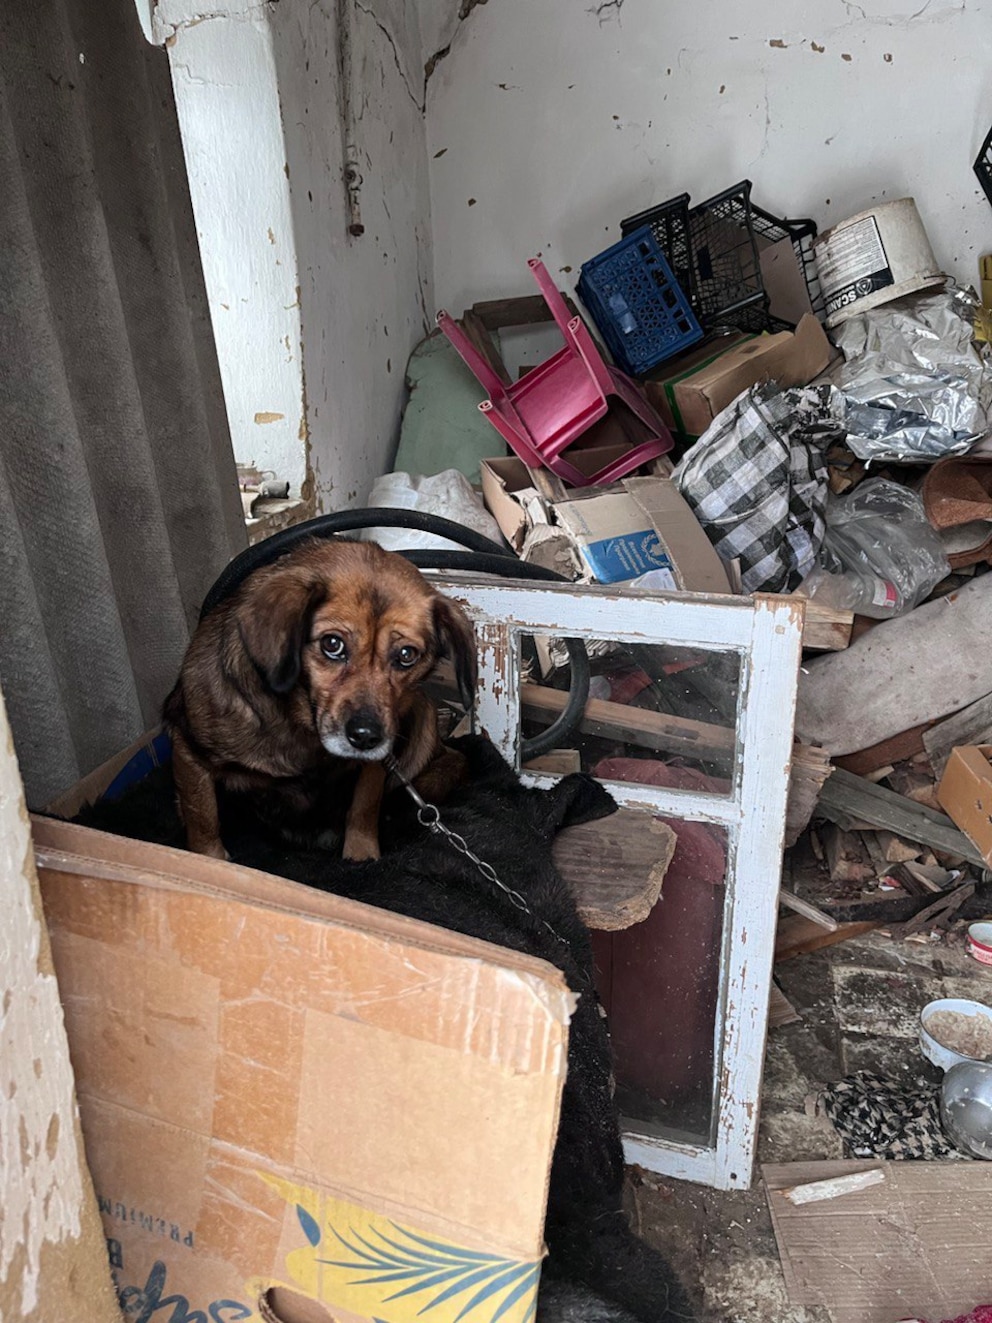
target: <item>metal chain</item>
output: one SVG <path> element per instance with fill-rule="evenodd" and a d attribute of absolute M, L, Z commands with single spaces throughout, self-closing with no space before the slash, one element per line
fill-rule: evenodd
<path fill-rule="evenodd" d="M 400 781 L 417 806 L 417 821 L 433 834 L 445 837 L 451 846 L 474 864 L 484 878 L 503 892 L 514 906 L 538 922 L 560 943 L 568 949 L 569 944 L 548 921 L 535 915 L 523 895 L 502 881 L 491 864 L 479 858 L 461 835 L 448 828 L 443 822 L 438 808 L 424 799 L 400 769 L 396 759 L 391 754 L 384 761 L 387 770 Z"/>

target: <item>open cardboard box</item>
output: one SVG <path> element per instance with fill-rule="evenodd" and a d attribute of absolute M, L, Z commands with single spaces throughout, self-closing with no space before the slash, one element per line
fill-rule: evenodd
<path fill-rule="evenodd" d="M 978 849 L 988 865 L 992 868 L 992 744 L 958 746 L 952 749 L 937 789 L 938 800 L 954 823 L 963 831 Z"/>
<path fill-rule="evenodd" d="M 661 475 L 628 478 L 607 488 L 570 489 L 570 500 L 543 504 L 555 525 L 564 533 L 590 577 L 602 583 L 623 582 L 655 568 L 668 573 L 663 588 L 724 594 L 732 591 L 727 571 L 692 511 L 670 479 Z M 518 551 L 529 528 L 525 494 L 533 488 L 528 468 L 516 457 L 481 461 L 484 501 L 509 541 Z M 602 461 L 602 451 L 574 451 L 574 462 L 591 455 L 597 467 Z"/>
<path fill-rule="evenodd" d="M 695 438 L 703 434 L 716 416 L 743 392 L 755 384 L 773 381 L 783 388 L 808 384 L 828 366 L 835 352 L 818 320 L 808 312 L 800 321 L 795 332 L 784 331 L 771 335 L 733 338 L 730 345 L 701 346 L 689 361 L 675 360 L 665 366 L 665 373 L 644 382 L 648 398 L 672 427 L 686 437 Z"/>
<path fill-rule="evenodd" d="M 489 1319 L 501 1305 L 506 1323 L 524 1323 L 533 1309 L 539 1275 L 547 1185 L 566 1063 L 567 1025 L 573 1000 L 559 971 L 539 960 L 242 867 L 45 818 L 32 820 L 38 869 L 80 1102 L 83 1132 L 118 1289 L 128 1315 L 224 1323 L 242 1318 L 301 1323 L 383 1321 Z M 103 789 L 96 774 L 86 791 Z"/>

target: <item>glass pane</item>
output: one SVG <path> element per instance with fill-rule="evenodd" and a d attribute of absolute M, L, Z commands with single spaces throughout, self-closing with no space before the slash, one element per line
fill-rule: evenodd
<path fill-rule="evenodd" d="M 662 897 L 644 920 L 620 931 L 592 933 L 600 995 L 609 1014 L 619 1105 L 628 1132 L 708 1146 L 715 1142 L 715 1093 L 720 1065 L 715 1053 L 726 886 L 727 838 L 725 830 L 712 824 L 666 819 L 678 838 L 662 884 Z"/>
<path fill-rule="evenodd" d="M 630 644 L 599 640 L 584 640 L 591 674 L 588 703 L 578 725 L 554 739 L 556 758 L 533 764 L 537 744 L 564 707 L 571 684 L 572 660 L 564 638 L 528 635 L 520 638 L 521 690 L 521 764 L 534 769 L 567 770 L 571 765 L 603 778 L 657 785 L 657 764 L 685 769 L 684 788 L 730 794 L 738 760 L 735 726 L 740 690 L 741 658 L 738 652 L 653 644 Z"/>

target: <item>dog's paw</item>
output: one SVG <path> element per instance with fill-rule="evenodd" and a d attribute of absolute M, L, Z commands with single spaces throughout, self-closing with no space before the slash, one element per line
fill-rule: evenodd
<path fill-rule="evenodd" d="M 366 862 L 380 860 L 380 851 L 377 842 L 369 842 L 355 841 L 346 843 L 342 853 L 342 858 L 347 861 L 354 862 Z"/>

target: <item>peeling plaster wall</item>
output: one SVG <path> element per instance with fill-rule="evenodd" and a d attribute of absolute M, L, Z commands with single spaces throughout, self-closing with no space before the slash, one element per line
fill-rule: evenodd
<path fill-rule="evenodd" d="M 756 201 L 778 214 L 813 217 L 822 229 L 880 200 L 914 195 L 940 264 L 967 284 L 977 282 L 977 256 L 992 248 L 992 212 L 970 167 L 992 120 L 988 72 L 992 11 L 990 0 L 827 0 L 730 5 L 729 0 L 605 0 L 492 0 L 482 5 L 456 0 L 420 0 L 425 62 L 438 55 L 427 89 L 437 303 L 457 311 L 473 300 L 530 291 L 525 259 L 540 253 L 564 286 L 573 287 L 582 262 L 618 239 L 621 218 L 685 190 L 698 202 L 745 177 L 753 181 Z"/>
<path fill-rule="evenodd" d="M 306 401 L 310 451 L 318 508 L 328 510 L 363 504 L 375 477 L 392 466 L 404 393 L 404 370 L 410 350 L 425 333 L 425 310 L 433 310 L 429 186 L 420 37 L 413 0 L 350 0 L 354 140 L 362 181 L 360 203 L 364 235 L 349 237 L 342 173 L 343 159 L 335 6 L 331 0 L 282 0 L 271 9 L 301 293 Z"/>
<path fill-rule="evenodd" d="M 112 1291 L 107 1254 L 89 1174 L 85 1166 L 62 1010 L 43 923 L 26 810 L 6 712 L 0 694 L 0 904 L 4 917 L 0 930 L 0 1278 L 0 1318 L 8 1323 L 87 1319 L 88 1323 L 108 1323 L 120 1318 Z"/>

